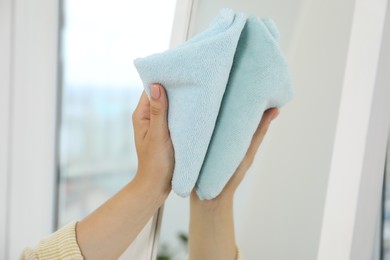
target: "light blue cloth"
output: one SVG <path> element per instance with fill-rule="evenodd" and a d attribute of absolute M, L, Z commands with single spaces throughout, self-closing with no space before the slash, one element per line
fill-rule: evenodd
<path fill-rule="evenodd" d="M 243 158 L 258 124 L 265 109 L 282 106 L 292 98 L 292 90 L 286 61 L 281 53 L 278 41 L 279 33 L 271 20 L 248 17 L 241 13 L 235 13 L 229 9 L 223 9 L 210 28 L 175 49 L 136 60 L 134 62 L 148 95 L 151 83 L 161 83 L 166 89 L 169 101 L 168 122 L 175 153 L 175 167 L 172 182 L 172 188 L 179 196 L 187 197 L 195 185 L 198 196 L 202 199 L 211 199 L 217 196 L 226 184 Z"/>

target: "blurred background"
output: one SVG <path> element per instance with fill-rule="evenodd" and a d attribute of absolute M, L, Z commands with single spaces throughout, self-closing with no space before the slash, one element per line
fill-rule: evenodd
<path fill-rule="evenodd" d="M 62 9 L 63 15 L 63 23 L 61 29 L 60 57 L 61 65 L 61 118 L 59 132 L 59 174 L 60 178 L 58 216 L 58 225 L 62 226 L 72 220 L 82 218 L 111 196 L 134 177 L 137 167 L 137 157 L 134 144 L 131 117 L 143 89 L 142 83 L 132 62 L 135 58 L 148 55 L 168 49 L 174 16 L 175 4 L 173 0 L 163 2 L 150 0 L 139 2 L 121 0 L 107 1 L 86 1 L 64 0 Z M 151 10 L 150 5 L 156 6 Z"/>
<path fill-rule="evenodd" d="M 63 0 L 62 5 L 63 23 L 61 29 L 60 57 L 61 65 L 61 119 L 59 131 L 59 178 L 58 201 L 58 228 L 75 219 L 82 219 L 119 190 L 134 177 L 137 167 L 137 158 L 133 136 L 133 129 L 131 115 L 143 90 L 142 83 L 132 62 L 136 58 L 167 50 L 170 42 L 176 2 L 174 0 L 164 1 L 149 0 L 140 2 L 122 0 L 106 1 L 87 1 Z M 146 238 L 138 250 L 146 247 Z"/>

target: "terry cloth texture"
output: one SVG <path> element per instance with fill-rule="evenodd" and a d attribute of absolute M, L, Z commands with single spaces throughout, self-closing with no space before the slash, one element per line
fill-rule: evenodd
<path fill-rule="evenodd" d="M 292 89 L 287 64 L 279 45 L 279 34 L 272 20 L 248 17 L 244 14 L 235 12 L 229 9 L 224 9 L 207 30 L 179 46 L 168 51 L 143 58 L 136 59 L 134 63 L 142 80 L 146 92 L 150 97 L 150 84 L 159 82 L 165 87 L 169 101 L 168 124 L 175 152 L 175 167 L 172 182 L 172 188 L 179 195 L 185 197 L 190 194 L 195 185 L 198 196 L 202 199 L 212 199 L 220 193 L 243 158 L 264 111 L 271 107 L 281 107 L 292 98 Z"/>

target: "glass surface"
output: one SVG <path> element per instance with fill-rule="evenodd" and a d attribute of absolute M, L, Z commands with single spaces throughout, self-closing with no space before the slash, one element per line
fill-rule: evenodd
<path fill-rule="evenodd" d="M 90 0 L 79 1 L 73 0 L 63 0 L 63 26 L 61 31 L 62 99 L 59 150 L 59 183 L 58 226 L 62 226 L 70 221 L 82 219 L 132 179 L 136 172 L 137 162 L 131 122 L 131 115 L 137 104 L 143 88 L 133 63 L 134 59 L 168 49 L 175 7 L 175 0 L 162 1 L 154 0 L 141 1 L 109 0 L 94 1 Z"/>
<path fill-rule="evenodd" d="M 236 192 L 234 205 L 235 235 L 237 244 L 246 259 L 316 259 L 320 242 L 321 226 L 329 176 L 329 167 L 333 152 L 334 135 L 337 125 L 338 111 L 344 77 L 353 12 L 354 0 L 349 0 L 340 2 L 316 0 L 311 1 L 297 0 L 258 1 L 248 0 L 237 1 L 231 0 L 197 0 L 191 20 L 189 37 L 204 31 L 222 8 L 227 7 L 260 17 L 268 17 L 274 20 L 280 32 L 280 44 L 288 62 L 296 95 L 293 101 L 281 109 L 281 114 L 272 124 L 251 168 Z M 189 203 L 172 193 L 165 203 L 160 242 L 166 259 L 186 259 L 186 235 L 188 237 Z"/>

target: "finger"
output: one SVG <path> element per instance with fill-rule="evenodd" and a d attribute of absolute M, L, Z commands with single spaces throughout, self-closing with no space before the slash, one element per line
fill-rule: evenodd
<path fill-rule="evenodd" d="M 153 138 L 163 138 L 167 137 L 169 132 L 168 129 L 168 124 L 167 120 L 168 112 L 168 101 L 166 93 L 164 89 L 161 85 L 157 84 L 152 84 L 150 94 L 151 98 L 150 103 L 150 127 L 149 131 Z"/>
<path fill-rule="evenodd" d="M 137 106 L 133 113 L 132 118 L 134 132 L 134 136 L 136 144 L 137 145 L 140 139 L 141 141 L 145 136 L 148 130 L 150 122 L 150 103 L 146 93 L 143 91 Z"/>
<path fill-rule="evenodd" d="M 267 110 L 266 110 L 263 115 L 258 127 L 255 132 L 253 136 L 252 140 L 247 152 L 246 157 L 248 157 L 248 159 L 253 160 L 254 157 L 270 125 L 271 121 L 277 117 L 279 113 L 279 109 L 275 108 L 271 108 Z"/>
<path fill-rule="evenodd" d="M 146 93 L 143 91 L 140 98 L 137 106 L 133 114 L 133 120 L 137 121 L 136 122 L 136 123 L 140 121 L 141 120 L 150 120 L 150 115 L 149 111 L 150 103 Z"/>

